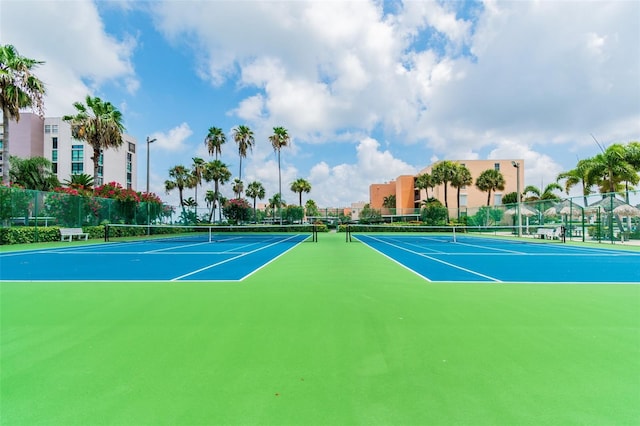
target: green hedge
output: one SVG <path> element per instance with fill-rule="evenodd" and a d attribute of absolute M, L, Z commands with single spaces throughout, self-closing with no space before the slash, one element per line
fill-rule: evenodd
<path fill-rule="evenodd" d="M 45 227 L 21 226 L 19 227 L 14 227 L 0 228 L 0 245 L 19 244 L 41 242 L 53 242 L 61 240 L 60 231 L 60 227 Z M 104 239 L 104 226 L 88 226 L 83 228 L 83 232 L 89 233 L 89 239 Z"/>

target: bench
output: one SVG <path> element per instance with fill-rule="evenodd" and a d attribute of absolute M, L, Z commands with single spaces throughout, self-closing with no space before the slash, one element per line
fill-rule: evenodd
<path fill-rule="evenodd" d="M 538 228 L 536 234 L 539 238 L 544 239 L 554 239 L 561 238 L 562 236 L 562 227 L 558 227 L 556 228 Z"/>
<path fill-rule="evenodd" d="M 80 239 L 80 237 L 84 237 L 84 240 L 88 240 L 88 236 L 89 234 L 84 232 L 82 228 L 60 228 L 61 241 L 65 241 L 68 236 L 68 241 L 72 241 L 73 237 L 76 236 Z"/>

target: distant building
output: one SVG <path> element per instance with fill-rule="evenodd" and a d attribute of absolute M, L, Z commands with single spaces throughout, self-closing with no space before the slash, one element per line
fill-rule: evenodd
<path fill-rule="evenodd" d="M 10 121 L 10 155 L 25 158 L 40 156 L 46 158 L 52 162 L 52 169 L 60 181 L 70 180 L 73 174 L 87 174 L 93 176 L 93 148 L 85 142 L 71 138 L 71 126 L 59 117 L 47 117 L 43 119 L 32 113 L 21 113 L 19 122 Z M 108 149 L 103 151 L 98 168 L 98 180 L 94 183 L 95 187 L 107 182 L 117 182 L 126 188 L 135 189 L 137 180 L 137 157 L 136 153 L 137 141 L 131 136 L 123 133 L 123 145 L 116 149 Z M 3 129 L 0 123 L 0 144 L 3 137 Z"/>
<path fill-rule="evenodd" d="M 476 180 L 484 170 L 495 169 L 501 172 L 505 181 L 505 189 L 491 194 L 490 205 L 502 205 L 502 195 L 517 191 L 517 175 L 519 170 L 521 185 L 524 181 L 524 159 L 504 159 L 502 160 L 454 160 L 453 162 L 465 165 L 469 170 L 473 179 L 473 185 L 461 188 L 460 195 L 460 205 L 457 204 L 457 189 L 448 184 L 447 190 L 448 208 L 480 207 L 487 204 L 487 193 L 479 190 L 475 185 Z M 370 185 L 370 207 L 376 209 L 382 209 L 385 199 L 395 195 L 395 208 L 398 214 L 406 214 L 421 207 L 423 201 L 427 200 L 427 190 L 416 188 L 415 183 L 418 175 L 431 172 L 435 163 L 423 169 L 416 175 L 405 175 L 397 177 L 396 180 L 386 183 Z M 430 198 L 435 198 L 445 205 L 444 185 L 442 184 L 428 189 Z M 520 168 L 514 167 L 513 162 L 518 163 Z"/>

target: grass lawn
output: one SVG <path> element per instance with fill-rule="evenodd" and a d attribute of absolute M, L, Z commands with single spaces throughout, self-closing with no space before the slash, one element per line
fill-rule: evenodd
<path fill-rule="evenodd" d="M 318 243 L 304 243 L 240 283 L 0 283 L 1 356 L 0 425 L 197 425 L 236 424 L 293 425 L 640 425 L 640 285 L 430 284 L 360 243 L 345 244 L 343 234 L 320 234 Z"/>

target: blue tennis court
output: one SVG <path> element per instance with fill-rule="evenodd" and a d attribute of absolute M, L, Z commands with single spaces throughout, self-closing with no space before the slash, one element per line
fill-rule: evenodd
<path fill-rule="evenodd" d="M 568 245 L 557 243 L 540 243 L 517 240 L 485 238 L 476 236 L 459 236 L 453 240 L 450 236 L 391 235 L 385 234 L 373 235 L 355 234 L 355 238 L 427 280 L 434 282 L 484 282 L 567 283 L 619 283 L 636 284 L 640 283 L 640 253 L 622 250 Z"/>
<path fill-rule="evenodd" d="M 170 242 L 162 240 L 154 241 L 119 242 L 32 251 L 0 253 L 0 278 L 9 281 L 202 281 L 240 281 L 307 239 L 310 235 L 300 234 L 268 236 L 258 239 L 233 235 L 226 236 L 214 242 Z"/>

